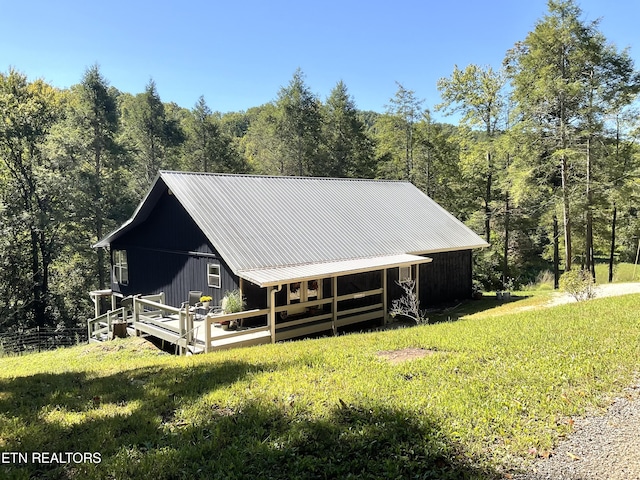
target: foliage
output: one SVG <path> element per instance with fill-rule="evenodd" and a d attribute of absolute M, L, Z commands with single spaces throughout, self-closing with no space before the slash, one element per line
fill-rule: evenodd
<path fill-rule="evenodd" d="M 246 302 L 244 298 L 239 290 L 234 290 L 226 293 L 221 302 L 221 307 L 223 311 L 227 314 L 236 313 L 244 311 L 246 306 Z"/>
<path fill-rule="evenodd" d="M 3 464 L 4 478 L 159 478 L 430 478 L 502 478 L 527 464 L 533 449 L 544 455 L 571 431 L 571 417 L 605 405 L 632 382 L 640 351 L 637 312 L 640 307 L 640 296 L 625 296 L 510 314 L 487 311 L 457 321 L 365 334 L 357 334 L 226 351 L 191 357 L 174 357 L 148 346 L 142 339 L 133 338 L 14 358 L 4 358 L 0 376 L 0 434 L 5 452 L 99 452 L 100 464 Z M 428 355 L 394 364 L 382 359 L 378 352 L 420 348 Z M 519 307 L 515 300 L 496 309 Z"/>
<path fill-rule="evenodd" d="M 576 269 L 566 272 L 561 275 L 559 285 L 561 289 L 576 299 L 577 302 L 594 298 L 596 294 L 594 288 L 595 286 L 593 277 L 589 271 L 582 269 L 579 270 Z"/>
<path fill-rule="evenodd" d="M 0 331 L 45 324 L 80 324 L 93 311 L 86 290 L 110 287 L 108 255 L 90 246 L 127 220 L 161 168 L 209 172 L 365 177 L 410 181 L 482 236 L 492 245 L 474 257 L 474 280 L 488 290 L 499 289 L 512 277 L 517 287 L 535 282 L 539 272 L 555 271 L 554 262 L 577 263 L 593 269 L 596 257 L 611 259 L 611 264 L 635 261 L 640 233 L 640 131 L 635 106 L 640 80 L 628 50 L 619 50 L 599 32 L 599 23 L 586 21 L 574 0 L 550 0 L 546 12 L 507 54 L 502 68 L 472 64 L 455 69 L 437 83 L 442 99 L 435 109 L 461 115 L 458 126 L 435 122 L 425 102 L 416 92 L 399 83 L 384 112 L 359 111 L 343 80 L 338 82 L 324 101 L 314 94 L 300 68 L 276 93 L 274 101 L 243 111 L 220 114 L 200 96 L 191 110 L 162 100 L 152 79 L 141 93 L 120 92 L 105 79 L 97 65 L 87 68 L 77 85 L 59 91 L 41 80 L 31 81 L 12 69 L 0 76 Z M 509 96 L 505 90 L 505 79 L 511 81 Z"/>

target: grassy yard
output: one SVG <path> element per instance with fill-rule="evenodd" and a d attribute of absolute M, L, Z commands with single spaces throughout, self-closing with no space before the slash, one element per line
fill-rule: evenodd
<path fill-rule="evenodd" d="M 5 462 L 0 467 L 2 478 L 186 479 L 191 478 L 500 478 L 536 455 L 545 455 L 561 437 L 571 430 L 570 416 L 606 406 L 609 399 L 633 381 L 640 356 L 640 294 L 509 314 L 506 309 L 467 316 L 455 321 L 389 331 L 286 343 L 182 358 L 160 353 L 136 338 L 0 360 L 0 452 L 97 452 L 101 463 L 70 463 L 62 464 Z M 378 354 L 409 348 L 422 349 L 423 356 L 394 364 Z"/>
<path fill-rule="evenodd" d="M 631 282 L 640 280 L 640 267 L 636 267 L 633 263 L 619 263 L 614 265 L 614 269 L 613 282 Z M 596 279 L 599 284 L 608 283 L 609 267 L 608 263 L 598 263 L 596 266 Z"/>

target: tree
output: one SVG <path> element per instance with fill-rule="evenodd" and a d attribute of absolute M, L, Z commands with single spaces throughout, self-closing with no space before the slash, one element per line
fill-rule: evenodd
<path fill-rule="evenodd" d="M 418 122 L 422 121 L 426 111 L 422 109 L 423 100 L 416 97 L 415 92 L 407 89 L 396 81 L 398 89 L 386 108 L 386 114 L 378 118 L 375 128 L 381 162 L 379 166 L 379 174 L 386 178 L 393 178 L 407 180 L 413 182 L 415 173 L 414 168 L 415 164 L 414 149 L 416 145 L 416 131 Z"/>
<path fill-rule="evenodd" d="M 574 185 L 584 182 L 585 234 L 585 265 L 593 271 L 593 193 L 591 188 L 594 172 L 594 140 L 603 131 L 602 114 L 629 94 L 636 82 L 628 55 L 619 53 L 608 44 L 598 30 L 598 21 L 588 23 L 581 20 L 581 9 L 571 0 L 549 0 L 549 13 L 538 22 L 527 38 L 508 53 L 506 63 L 513 87 L 513 93 L 524 128 L 545 142 L 546 160 L 556 165 L 559 177 L 565 241 L 565 270 L 571 270 L 573 257 L 572 226 L 577 220 L 572 214 Z"/>
<path fill-rule="evenodd" d="M 483 169 L 486 180 L 486 187 L 484 197 L 485 225 L 485 236 L 488 244 L 491 240 L 491 212 L 492 190 L 495 172 L 493 141 L 496 133 L 499 120 L 504 114 L 504 92 L 505 80 L 502 72 L 496 72 L 490 66 L 484 69 L 472 64 L 462 71 L 456 65 L 451 78 L 441 78 L 438 82 L 438 88 L 444 101 L 435 108 L 451 114 L 459 111 L 463 114 L 461 122 L 472 128 L 476 126 L 482 127 L 486 136 L 483 145 L 485 152 L 486 164 Z"/>
<path fill-rule="evenodd" d="M 73 91 L 78 99 L 73 105 L 69 116 L 75 131 L 73 148 L 81 163 L 78 169 L 79 193 L 83 194 L 80 199 L 81 221 L 92 234 L 90 239 L 84 238 L 88 247 L 104 237 L 105 225 L 109 228 L 115 227 L 115 221 L 109 221 L 110 205 L 118 200 L 117 192 L 122 192 L 121 185 L 114 185 L 112 172 L 118 169 L 118 160 L 121 150 L 115 139 L 119 126 L 117 102 L 113 91 L 110 91 L 107 80 L 101 74 L 98 66 L 94 65 L 85 72 L 81 82 Z M 98 288 L 105 288 L 109 279 L 106 259 L 102 249 L 98 249 L 95 273 Z"/>
<path fill-rule="evenodd" d="M 336 177 L 352 177 L 371 178 L 375 175 L 373 144 L 366 134 L 364 125 L 360 119 L 353 99 L 349 96 L 346 85 L 341 80 L 331 92 L 323 108 L 323 136 L 327 169 L 324 175 Z"/>
<path fill-rule="evenodd" d="M 549 13 L 539 21 L 525 39 L 507 54 L 506 63 L 513 87 L 513 96 L 517 104 L 524 126 L 539 137 L 544 139 L 548 146 L 548 161 L 557 162 L 560 174 L 565 248 L 565 270 L 571 270 L 573 254 L 571 228 L 571 189 L 570 166 L 576 155 L 577 125 L 585 97 L 583 64 L 590 45 L 594 25 L 586 25 L 580 20 L 581 11 L 572 0 L 548 0 Z"/>
<path fill-rule="evenodd" d="M 47 156 L 45 152 L 45 144 L 47 135 L 61 113 L 59 92 L 40 80 L 28 82 L 26 77 L 11 69 L 8 74 L 0 74 L 0 160 L 2 168 L 0 178 L 0 192 L 3 211 L 1 228 L 7 237 L 1 245 L 8 249 L 2 252 L 3 259 L 10 255 L 15 257 L 8 262 L 9 270 L 15 277 L 3 278 L 3 287 L 14 284 L 19 288 L 8 287 L 7 292 L 13 297 L 3 297 L 4 310 L 15 314 L 17 309 L 22 313 L 15 320 L 25 324 L 46 325 L 54 321 L 54 304 L 50 290 L 50 268 L 59 248 L 59 239 L 68 213 L 65 202 L 66 184 L 66 166 Z"/>
<path fill-rule="evenodd" d="M 282 156 L 282 175 L 323 175 L 326 169 L 321 158 L 321 152 L 319 148 L 321 144 L 321 130 L 322 120 L 319 100 L 310 90 L 304 81 L 304 75 L 301 70 L 297 69 L 288 85 L 280 89 L 275 105 L 277 112 L 277 128 L 275 133 L 281 144 L 279 149 Z"/>
<path fill-rule="evenodd" d="M 183 122 L 183 130 L 185 134 L 185 142 L 183 146 L 184 164 L 189 170 L 207 172 L 232 173 L 243 173 L 247 167 L 241 160 L 233 145 L 230 137 L 222 132 L 219 125 L 219 120 L 209 108 L 203 96 L 200 96 L 196 104 Z"/>
<path fill-rule="evenodd" d="M 151 184 L 160 169 L 165 168 L 175 168 L 177 162 L 174 148 L 182 144 L 184 140 L 184 134 L 180 128 L 178 120 L 167 115 L 165 107 L 158 94 L 154 80 L 150 80 L 145 89 L 144 93 L 133 96 L 124 96 L 121 108 L 123 123 L 123 135 L 136 160 L 137 168 L 138 193 L 142 194 Z"/>
<path fill-rule="evenodd" d="M 245 160 L 251 169 L 259 174 L 272 175 L 285 175 L 291 172 L 290 166 L 281 153 L 282 143 L 277 133 L 278 125 L 278 113 L 274 103 L 270 103 L 251 109 L 247 114 L 251 119 L 245 135 L 239 141 L 241 151 Z"/>

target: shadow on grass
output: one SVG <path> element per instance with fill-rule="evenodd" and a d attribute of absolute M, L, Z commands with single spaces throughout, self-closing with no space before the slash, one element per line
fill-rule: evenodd
<path fill-rule="evenodd" d="M 233 383 L 252 373 L 267 370 L 272 367 L 229 362 L 219 365 L 206 365 L 189 368 L 141 368 L 105 377 L 92 378 L 82 373 L 42 374 L 0 381 L 0 452 L 99 452 L 101 463 L 1 464 L 2 478 L 98 479 L 261 478 L 283 479 L 372 478 L 475 479 L 500 477 L 496 471 L 478 467 L 478 459 L 465 455 L 463 447 L 444 435 L 437 420 L 415 412 L 374 405 L 348 405 L 340 400 L 323 415 L 314 414 L 291 398 L 285 400 L 268 398 L 218 405 L 202 399 L 206 394 Z M 196 403 L 197 413 L 189 412 Z"/>
<path fill-rule="evenodd" d="M 506 299 L 499 299 L 494 295 L 488 296 L 484 296 L 480 299 L 468 300 L 452 305 L 447 306 L 437 309 L 428 311 L 429 323 L 438 323 L 457 320 L 461 317 L 471 315 L 493 309 L 504 305 L 522 301 L 531 297 L 523 292 L 518 294 L 511 294 L 510 298 Z"/>

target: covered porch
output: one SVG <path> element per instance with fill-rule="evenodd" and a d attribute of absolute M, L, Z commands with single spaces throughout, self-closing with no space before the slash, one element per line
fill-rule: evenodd
<path fill-rule="evenodd" d="M 250 302 L 249 309 L 242 312 L 227 315 L 194 309 L 186 305 L 179 307 L 165 305 L 162 294 L 144 297 L 133 296 L 130 304 L 117 309 L 114 299 L 110 311 L 89 321 L 89 339 L 102 340 L 113 337 L 113 324 L 124 322 L 132 333 L 150 335 L 175 345 L 181 354 L 208 352 L 220 349 L 277 342 L 325 332 L 335 334 L 342 328 L 359 323 L 377 321 L 382 324 L 388 321 L 390 289 L 397 280 L 407 276 L 416 281 L 416 288 L 419 288 L 419 265 L 431 262 L 430 258 L 417 255 L 399 254 L 348 260 L 240 271 L 238 275 L 241 295 L 259 298 L 257 302 Z M 237 330 L 223 330 L 222 324 L 237 322 Z M 92 297 L 97 303 L 98 292 L 92 292 Z"/>

